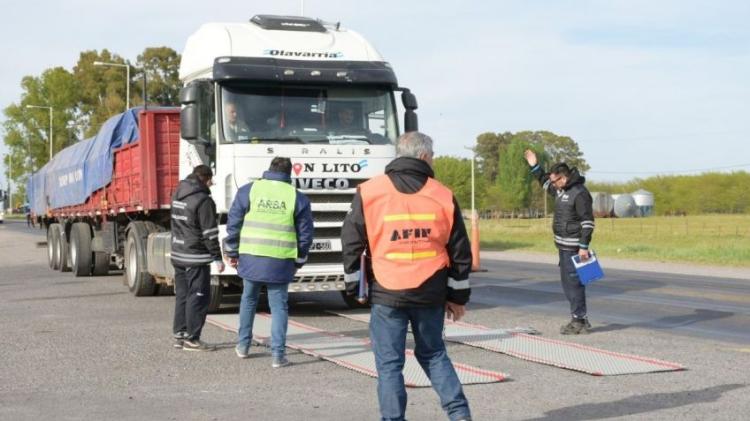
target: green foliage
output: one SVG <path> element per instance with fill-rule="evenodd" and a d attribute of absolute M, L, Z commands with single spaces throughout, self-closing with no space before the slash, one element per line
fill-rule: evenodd
<path fill-rule="evenodd" d="M 126 68 L 118 66 L 95 66 L 93 62 L 100 61 L 105 63 L 126 64 L 125 59 L 105 49 L 100 52 L 94 51 L 85 51 L 80 54 L 78 62 L 73 68 L 73 72 L 81 87 L 78 107 L 81 115 L 78 123 L 84 128 L 84 137 L 89 137 L 94 135 L 105 121 L 110 117 L 125 110 L 126 100 Z"/>
<path fill-rule="evenodd" d="M 690 176 L 658 176 L 645 179 L 638 179 L 625 183 L 588 183 L 589 190 L 611 193 L 630 193 L 640 189 L 644 189 L 654 194 L 655 206 L 655 213 L 660 215 L 688 214 L 693 215 L 709 213 L 750 213 L 750 173 L 742 171 L 730 173 L 708 173 Z"/>
<path fill-rule="evenodd" d="M 537 153 L 538 156 L 543 156 L 542 163 L 546 161 L 550 163 L 565 162 L 571 167 L 577 167 L 582 175 L 591 168 L 586 162 L 577 144 L 572 138 L 565 136 L 560 136 L 548 131 L 523 131 L 513 135 L 512 140 L 521 140 L 535 146 L 534 148 L 537 152 L 544 151 L 543 155 Z"/>
<path fill-rule="evenodd" d="M 83 51 L 72 72 L 60 67 L 48 69 L 39 76 L 25 76 L 20 83 L 23 90 L 19 101 L 4 108 L 5 119 L 3 123 L 4 135 L 3 140 L 9 150 L 9 155 L 6 159 L 11 176 L 20 192 L 29 174 L 41 168 L 49 159 L 50 131 L 49 109 L 27 108 L 28 104 L 53 108 L 53 153 L 57 152 L 83 138 L 94 136 L 108 118 L 125 110 L 126 100 L 126 68 L 118 66 L 94 66 L 95 60 L 107 63 L 127 64 L 125 59 L 105 49 L 101 51 Z M 178 76 L 179 54 L 167 47 L 145 48 L 138 58 L 138 66 L 147 68 L 149 72 L 148 80 L 150 103 L 172 105 L 177 104 L 180 86 Z M 131 83 L 131 106 L 139 103 L 135 85 Z M 131 81 L 137 79 L 138 69 L 131 66 Z"/>
<path fill-rule="evenodd" d="M 147 82 L 148 100 L 149 104 L 161 105 L 163 106 L 170 105 L 174 106 L 179 105 L 179 94 L 180 88 L 179 71 L 180 55 L 175 51 L 168 47 L 145 48 L 144 52 L 137 57 L 136 67 L 142 69 L 136 76 L 134 85 L 142 86 L 143 80 L 143 72 L 145 69 Z M 136 103 L 143 103 L 142 95 L 138 94 Z M 142 90 L 135 89 L 140 93 Z"/>
<path fill-rule="evenodd" d="M 709 214 L 683 217 L 662 216 L 643 218 L 618 218 L 598 219 L 593 235 L 592 246 L 602 259 L 621 257 L 649 260 L 728 265 L 750 268 L 750 214 L 736 215 L 717 215 Z M 483 250 L 490 249 L 502 250 L 513 249 L 554 253 L 555 249 L 551 236 L 551 218 L 533 219 L 500 219 L 480 221 L 481 245 Z"/>
<path fill-rule="evenodd" d="M 21 85 L 25 91 L 19 103 L 10 105 L 4 109 L 6 119 L 2 125 L 5 133 L 4 141 L 9 150 L 8 161 L 12 161 L 12 165 L 9 169 L 12 177 L 16 182 L 24 180 L 27 174 L 45 164 L 49 160 L 50 132 L 50 116 L 48 108 L 31 108 L 27 106 L 49 106 L 53 108 L 52 118 L 53 154 L 72 143 L 69 134 L 68 121 L 75 118 L 75 109 L 78 102 L 78 85 L 73 75 L 63 68 L 57 67 L 45 71 L 40 77 L 27 76 L 23 78 Z"/>
<path fill-rule="evenodd" d="M 471 160 L 446 156 L 435 158 L 433 162 L 433 169 L 435 173 L 435 178 L 452 190 L 459 204 L 462 209 L 470 209 L 471 205 Z"/>
<path fill-rule="evenodd" d="M 548 131 L 523 131 L 516 133 L 509 132 L 499 133 L 488 132 L 480 134 L 477 138 L 475 149 L 477 160 L 478 179 L 486 183 L 486 189 L 477 192 L 477 201 L 481 209 L 515 211 L 531 207 L 538 209 L 543 207 L 545 196 L 536 182 L 531 179 L 523 154 L 525 148 L 530 148 L 536 152 L 540 164 L 545 168 L 552 162 L 564 161 L 584 172 L 590 168 L 583 158 L 583 154 L 574 140 L 569 137 L 557 135 Z"/>
<path fill-rule="evenodd" d="M 521 138 L 515 136 L 506 149 L 501 152 L 499 162 L 499 167 L 497 183 L 500 188 L 500 209 L 505 210 L 517 210 L 528 208 L 530 195 L 531 177 L 528 165 L 524 157 L 524 151 L 530 147 L 529 143 Z"/>
<path fill-rule="evenodd" d="M 491 184 L 495 182 L 498 174 L 500 151 L 505 149 L 509 145 L 512 134 L 508 132 L 504 133 L 497 133 L 487 132 L 479 135 L 476 142 L 475 151 L 477 158 L 477 169 L 479 174 L 487 181 Z"/>

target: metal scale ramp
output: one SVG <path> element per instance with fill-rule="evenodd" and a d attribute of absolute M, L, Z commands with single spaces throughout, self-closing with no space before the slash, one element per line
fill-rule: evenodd
<path fill-rule="evenodd" d="M 683 370 L 686 368 L 679 364 L 640 356 L 609 351 L 565 341 L 544 338 L 523 333 L 523 329 L 491 329 L 484 326 L 445 320 L 445 340 L 509 355 L 529 361 L 587 373 L 597 376 L 631 374 Z M 369 311 L 329 312 L 330 313 L 361 322 L 369 323 L 370 316 Z"/>
<path fill-rule="evenodd" d="M 374 354 L 368 340 L 350 337 L 326 331 L 294 321 L 290 319 L 288 324 L 287 339 L 287 347 L 298 350 L 306 354 L 327 360 L 339 365 L 372 377 L 377 377 Z M 502 382 L 508 375 L 496 371 L 486 370 L 463 364 L 452 362 L 462 385 Z M 422 369 L 412 351 L 407 348 L 406 359 L 403 373 L 406 387 L 430 387 L 431 383 Z M 255 319 L 253 329 L 253 339 L 263 344 L 270 344 L 271 316 L 266 313 L 257 313 Z M 207 316 L 207 322 L 226 330 L 234 332 L 238 331 L 239 319 L 236 315 L 211 315 Z"/>

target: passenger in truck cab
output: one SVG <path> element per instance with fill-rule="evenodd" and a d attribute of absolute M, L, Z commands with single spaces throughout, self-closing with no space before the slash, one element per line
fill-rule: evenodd
<path fill-rule="evenodd" d="M 229 141 L 233 142 L 249 140 L 250 134 L 250 130 L 247 124 L 238 117 L 238 111 L 236 103 L 232 102 L 226 102 L 224 106 L 224 138 Z"/>
<path fill-rule="evenodd" d="M 344 103 L 337 106 L 334 114 L 335 118 L 330 124 L 332 129 L 339 134 L 366 133 L 367 131 L 361 124 L 361 115 L 358 119 L 355 109 L 352 105 Z"/>

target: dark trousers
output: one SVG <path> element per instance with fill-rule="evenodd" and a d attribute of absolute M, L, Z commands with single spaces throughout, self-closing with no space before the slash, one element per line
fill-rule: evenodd
<path fill-rule="evenodd" d="M 570 304 L 570 310 L 573 318 L 585 318 L 587 313 L 586 304 L 585 287 L 581 284 L 573 263 L 571 257 L 577 255 L 578 251 L 559 250 L 559 264 L 562 287 L 565 295 Z"/>
<path fill-rule="evenodd" d="M 173 332 L 176 337 L 183 332 L 187 339 L 199 340 L 206 317 L 210 300 L 210 265 L 203 265 L 194 267 L 188 267 L 174 266 L 175 272 L 175 296 L 176 296 Z"/>

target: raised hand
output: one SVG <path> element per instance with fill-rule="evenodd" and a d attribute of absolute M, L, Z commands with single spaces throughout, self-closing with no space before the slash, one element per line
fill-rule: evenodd
<path fill-rule="evenodd" d="M 524 156 L 528 164 L 532 167 L 536 165 L 538 161 L 536 155 L 532 150 L 528 149 L 524 152 Z"/>

